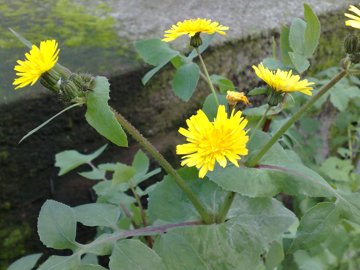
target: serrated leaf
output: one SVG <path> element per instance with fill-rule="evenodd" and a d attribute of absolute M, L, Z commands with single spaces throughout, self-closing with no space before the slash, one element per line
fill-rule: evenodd
<path fill-rule="evenodd" d="M 119 242 L 115 245 L 113 253 L 110 257 L 110 261 L 109 265 L 111 270 L 135 270 L 133 269 L 142 270 L 164 270 L 170 268 L 165 268 L 161 258 L 151 249 L 141 242 L 141 241 L 133 239 L 127 239 Z"/>
<path fill-rule="evenodd" d="M 172 88 L 174 92 L 178 97 L 184 101 L 188 101 L 193 94 L 196 88 L 200 75 L 200 70 L 197 64 L 193 63 L 187 63 L 182 66 L 178 69 L 177 70 L 174 77 L 173 76 L 172 84 Z"/>
<path fill-rule="evenodd" d="M 67 150 L 56 154 L 55 159 L 55 166 L 60 168 L 58 175 L 61 176 L 83 164 L 87 164 L 89 163 L 96 158 L 106 149 L 107 145 L 104 145 L 91 154 L 82 154 L 74 150 Z"/>
<path fill-rule="evenodd" d="M 42 255 L 42 253 L 38 253 L 36 254 L 28 255 L 21 258 L 17 260 L 10 265 L 7 270 L 31 270 L 36 264 L 39 259 Z"/>
<path fill-rule="evenodd" d="M 117 163 L 115 169 L 113 176 L 112 182 L 116 185 L 117 184 L 126 183 L 132 180 L 136 173 L 136 172 L 134 167 L 119 163 Z"/>
<path fill-rule="evenodd" d="M 218 86 L 221 94 L 226 94 L 227 91 L 235 91 L 235 87 L 232 81 L 222 76 L 214 74 L 215 75 L 211 75 L 210 78 L 213 84 L 214 84 Z"/>
<path fill-rule="evenodd" d="M 295 52 L 290 52 L 289 55 L 292 62 L 295 68 L 300 74 L 307 70 L 309 68 L 310 64 L 310 62 L 302 55 Z"/>
<path fill-rule="evenodd" d="M 136 174 L 145 175 L 149 168 L 149 159 L 145 153 L 141 150 L 137 150 L 139 151 L 135 154 L 132 164 L 132 167 L 136 170 Z"/>
<path fill-rule="evenodd" d="M 205 113 L 210 121 L 214 121 L 213 120 L 216 116 L 217 115 L 218 105 L 217 105 L 213 94 L 209 94 L 206 98 L 203 105 L 203 108 L 202 108 Z M 226 95 L 220 94 L 219 94 L 216 96 L 218 97 L 219 105 L 223 105 L 227 106 Z"/>
<path fill-rule="evenodd" d="M 109 93 L 110 89 L 110 85 L 106 77 L 96 76 L 94 82 L 95 82 L 95 86 L 93 90 L 89 92 L 86 103 L 87 109 L 85 116 L 87 121 L 98 133 L 106 138 L 113 143 L 119 146 L 128 146 L 127 137 L 121 126 L 118 122 L 113 112 L 108 104 L 108 100 L 110 99 Z"/>
<path fill-rule="evenodd" d="M 102 226 L 111 228 L 115 228 L 118 220 L 120 216 L 120 211 L 119 207 L 112 205 L 108 204 L 96 203 L 91 203 L 89 204 L 81 205 L 74 208 L 76 216 L 76 220 L 84 225 L 89 226 Z"/>
<path fill-rule="evenodd" d="M 304 55 L 305 51 L 305 36 L 306 22 L 301 19 L 297 18 L 295 18 L 292 22 L 290 27 L 289 34 L 289 42 L 290 46 L 294 52 L 300 55 Z"/>
<path fill-rule="evenodd" d="M 294 252 L 299 249 L 308 249 L 312 247 L 316 246 L 323 242 L 333 230 L 339 220 L 339 213 L 335 204 L 331 202 L 318 203 L 318 204 L 305 213 L 300 222 L 296 236 L 290 248 L 289 252 Z"/>
<path fill-rule="evenodd" d="M 321 29 L 320 22 L 318 18 L 309 5 L 305 3 L 304 6 L 304 17 L 306 22 L 305 37 L 305 46 L 304 55 L 307 57 L 311 57 L 315 51 L 318 45 L 320 36 Z"/>
<path fill-rule="evenodd" d="M 51 200 L 47 200 L 42 207 L 38 219 L 38 232 L 41 242 L 45 245 L 50 248 L 61 249 L 72 249 L 76 247 L 75 237 L 76 235 L 76 224 L 75 213 L 72 208 L 62 203 Z"/>
<path fill-rule="evenodd" d="M 138 54 L 143 58 L 146 63 L 156 66 L 161 65 L 163 65 L 170 61 L 170 60 L 179 54 L 179 52 L 175 50 L 171 49 L 167 43 L 162 41 L 159 39 L 149 39 L 147 40 L 135 41 L 134 46 Z"/>
<path fill-rule="evenodd" d="M 289 54 L 291 51 L 289 40 L 289 34 L 290 32 L 289 27 L 282 27 L 280 35 L 280 45 L 281 59 L 284 64 L 287 65 L 291 64 L 291 60 Z"/>

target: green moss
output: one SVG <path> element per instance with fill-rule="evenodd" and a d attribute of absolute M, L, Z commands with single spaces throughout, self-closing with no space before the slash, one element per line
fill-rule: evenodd
<path fill-rule="evenodd" d="M 9 152 L 5 150 L 1 151 L 0 152 L 0 161 L 6 161 L 7 160 L 9 156 Z"/>
<path fill-rule="evenodd" d="M 5 270 L 9 264 L 17 258 L 22 256 L 26 254 L 26 243 L 32 235 L 32 230 L 28 224 L 25 223 L 18 226 L 14 226 L 9 228 L 5 227 L 3 223 L 0 229 L 0 239 L 3 239 L 0 242 L 0 270 Z"/>

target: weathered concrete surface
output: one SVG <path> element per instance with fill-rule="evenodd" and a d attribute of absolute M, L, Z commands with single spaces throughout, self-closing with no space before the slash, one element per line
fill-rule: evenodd
<path fill-rule="evenodd" d="M 16 142 L 27 132 L 64 107 L 51 95 L 41 94 L 28 98 L 25 103 L 20 99 L 0 107 L 0 226 L 15 226 L 27 222 L 33 225 L 39 208 L 44 200 L 52 196 L 71 205 L 81 203 L 89 199 L 85 191 L 92 183 L 81 184 L 83 180 L 75 182 L 76 174 L 69 177 L 56 177 L 57 170 L 53 166 L 55 153 L 67 149 L 76 149 L 84 152 L 94 150 L 106 141 L 102 138 L 87 125 L 83 117 L 84 108 L 79 108 L 62 116 L 20 145 Z M 166 1 L 144 1 L 133 0 L 108 2 L 122 12 L 111 14 L 119 19 L 117 30 L 121 38 L 135 40 L 140 37 L 159 37 L 165 29 L 178 20 L 195 16 L 212 18 L 232 28 L 228 35 L 217 39 L 217 46 L 210 49 L 205 55 L 205 60 L 208 64 L 210 72 L 219 73 L 231 78 L 238 86 L 246 91 L 257 84 L 250 66 L 271 54 L 271 36 L 278 36 L 277 31 L 281 25 L 289 21 L 292 13 L 300 17 L 302 13 L 301 2 L 293 3 L 289 1 L 254 1 L 250 4 L 245 1 L 235 1 L 234 5 L 207 0 L 206 6 L 200 2 L 182 1 L 172 6 Z M 158 147 L 163 147 L 162 151 L 173 157 L 173 143 L 162 144 L 167 136 L 158 134 L 168 133 L 178 127 L 186 117 L 194 112 L 201 105 L 200 101 L 209 93 L 205 84 L 201 82 L 191 102 L 185 103 L 176 98 L 170 89 L 170 80 L 173 69 L 169 67 L 159 74 L 145 88 L 141 83 L 141 77 L 147 72 L 145 67 L 111 76 L 112 89 L 111 96 L 111 104 L 121 112 L 141 130 L 146 136 L 151 137 L 158 142 Z M 321 17 L 324 36 L 316 58 L 322 67 L 337 63 L 342 57 L 342 38 L 346 34 L 343 13 L 349 1 L 307 1 L 318 10 L 322 7 L 324 11 L 341 9 L 334 13 L 324 13 Z M 127 149 L 120 149 L 112 146 L 104 160 L 129 160 Z M 286 2 L 290 5 L 298 5 L 298 9 L 290 8 L 284 9 Z M 55 196 L 50 193 L 52 182 L 55 186 Z M 186 38 L 176 43 L 181 47 L 186 42 Z M 242 19 L 247 27 L 240 27 Z M 137 9 L 143 5 L 142 13 Z M 146 20 L 145 12 L 150 16 Z M 155 9 L 160 5 L 160 12 Z M 27 93 L 33 93 L 34 88 Z M 126 36 L 127 31 L 132 34 Z"/>

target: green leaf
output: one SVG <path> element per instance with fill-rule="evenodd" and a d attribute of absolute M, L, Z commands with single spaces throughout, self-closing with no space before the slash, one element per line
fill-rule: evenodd
<path fill-rule="evenodd" d="M 76 224 L 75 213 L 72 208 L 64 204 L 51 200 L 47 200 L 42 207 L 38 219 L 38 232 L 40 239 L 44 245 L 50 248 L 61 249 L 72 249 L 76 247 L 75 237 L 76 235 Z"/>
<path fill-rule="evenodd" d="M 181 67 L 183 65 L 188 61 L 188 59 L 182 55 L 177 55 L 177 56 L 171 59 L 171 64 L 177 69 Z"/>
<path fill-rule="evenodd" d="M 294 52 L 290 52 L 289 55 L 293 64 L 295 68 L 300 74 L 307 70 L 309 68 L 310 64 L 310 62 L 302 55 L 298 53 Z"/>
<path fill-rule="evenodd" d="M 277 59 L 273 58 L 265 58 L 262 62 L 264 66 L 270 69 L 271 70 L 275 70 L 280 69 L 284 70 L 288 68 L 282 63 L 282 62 Z"/>
<path fill-rule="evenodd" d="M 149 71 L 143 76 L 142 81 L 143 85 L 146 85 L 149 80 L 163 67 L 169 62 L 165 62 L 165 63 L 159 65 L 153 68 Z"/>
<path fill-rule="evenodd" d="M 318 45 L 320 36 L 321 29 L 320 22 L 318 18 L 309 5 L 305 3 L 304 6 L 304 17 L 306 22 L 305 37 L 305 48 L 304 52 L 306 57 L 311 57 L 315 51 Z"/>
<path fill-rule="evenodd" d="M 132 167 L 136 170 L 136 174 L 145 175 L 149 168 L 149 159 L 146 155 L 142 150 L 138 150 L 138 151 L 135 155 L 134 159 L 132 163 Z"/>
<path fill-rule="evenodd" d="M 291 64 L 291 60 L 289 54 L 291 51 L 289 40 L 289 36 L 290 32 L 289 27 L 282 27 L 280 35 L 280 47 L 281 59 L 284 64 L 287 65 Z"/>
<path fill-rule="evenodd" d="M 11 28 L 8 29 L 18 38 L 19 42 L 20 41 L 26 46 L 31 49 L 33 44 L 28 40 L 24 38 L 21 34 L 17 33 L 16 31 Z"/>
<path fill-rule="evenodd" d="M 107 270 L 107 268 L 105 268 L 99 265 L 80 265 L 78 269 L 79 270 Z"/>
<path fill-rule="evenodd" d="M 272 243 L 268 253 L 265 260 L 266 270 L 272 270 L 277 269 L 277 268 L 283 260 L 284 258 L 285 257 L 283 248 L 282 243 L 276 241 Z"/>
<path fill-rule="evenodd" d="M 265 87 L 256 87 L 249 91 L 247 95 L 250 96 L 254 96 L 267 94 L 270 90 L 269 88 Z"/>
<path fill-rule="evenodd" d="M 205 113 L 210 121 L 213 121 L 217 114 L 218 107 L 217 105 L 213 94 L 209 94 L 206 98 L 203 105 L 203 108 L 202 108 Z M 223 105 L 227 106 L 226 95 L 218 94 L 217 97 L 218 97 L 219 105 Z"/>
<path fill-rule="evenodd" d="M 108 104 L 110 87 L 108 80 L 104 77 L 97 76 L 95 79 L 95 88 L 88 94 L 87 99 L 87 110 L 85 116 L 88 123 L 100 134 L 115 144 L 119 146 L 127 146 L 128 144 L 126 135 L 121 126 L 118 122 L 113 112 Z"/>
<path fill-rule="evenodd" d="M 305 36 L 306 22 L 301 19 L 297 18 L 296 18 L 292 21 L 291 26 L 289 32 L 289 42 L 290 46 L 294 52 L 300 55 L 304 55 L 305 51 Z"/>
<path fill-rule="evenodd" d="M 215 75 L 211 75 L 210 78 L 213 84 L 219 86 L 220 92 L 222 94 L 226 94 L 228 90 L 229 91 L 235 91 L 235 87 L 232 81 L 222 76 L 214 74 Z"/>
<path fill-rule="evenodd" d="M 109 255 L 113 252 L 113 247 L 116 241 L 116 237 L 113 236 L 118 236 L 118 233 L 108 234 L 110 233 L 104 233 L 97 238 L 92 242 L 82 247 L 84 253 L 97 254 L 95 255 L 102 256 Z"/>
<path fill-rule="evenodd" d="M 176 184 L 174 180 L 171 176 L 165 176 L 164 180 L 154 185 L 154 188 L 149 192 L 148 205 L 148 211 L 150 219 L 154 222 L 159 223 L 165 223 L 201 220 L 196 210 L 183 192 Z M 212 183 L 207 181 L 200 181 L 198 178 L 198 171 L 193 168 L 183 168 L 178 171 L 191 189 L 203 203 L 208 210 L 213 213 L 217 212 L 226 194 L 219 187 Z"/>
<path fill-rule="evenodd" d="M 142 270 L 164 270 L 170 268 L 165 268 L 161 258 L 151 249 L 141 242 L 141 241 L 133 239 L 126 239 L 119 242 L 115 245 L 113 253 L 110 257 L 110 261 L 109 265 L 111 270 L 135 270 L 133 269 Z"/>
<path fill-rule="evenodd" d="M 174 92 L 178 97 L 184 101 L 188 101 L 193 94 L 196 88 L 200 75 L 200 70 L 197 64 L 193 63 L 187 63 L 180 67 L 176 72 L 175 76 L 173 77 L 172 84 L 172 88 Z"/>
<path fill-rule="evenodd" d="M 240 194 L 252 197 L 262 197 L 273 196 L 281 192 L 284 192 L 291 195 L 305 195 L 311 197 L 335 197 L 336 193 L 331 187 L 320 175 L 293 159 L 288 155 L 277 142 L 264 156 L 257 167 L 253 168 L 242 166 L 238 168 L 234 166 L 229 166 L 225 168 L 217 166 L 214 171 L 208 173 L 208 178 L 226 190 L 236 192 Z M 269 140 L 269 135 L 265 133 L 258 131 L 248 145 L 249 153 L 248 159 L 255 155 L 258 150 Z"/>
<path fill-rule="evenodd" d="M 173 58 L 179 54 L 179 52 L 175 50 L 171 49 L 167 43 L 162 41 L 159 39 L 149 39 L 147 40 L 143 40 L 135 42 L 134 45 L 137 52 L 144 60 L 147 63 L 156 66 L 160 65 L 164 65 L 168 62 Z"/>
<path fill-rule="evenodd" d="M 166 234 L 160 236 L 154 247 L 155 251 L 159 254 L 167 268 L 173 270 L 194 269 L 198 270 L 219 269 L 225 270 L 242 269 L 256 269 L 263 263 L 260 255 L 268 249 L 268 244 L 282 235 L 291 225 L 296 219 L 293 214 L 274 199 L 251 199 L 239 196 L 239 200 L 235 205 L 239 205 L 240 209 L 232 211 L 237 218 L 233 218 L 222 224 L 204 225 L 175 229 L 170 231 Z"/>
<path fill-rule="evenodd" d="M 118 163 L 117 162 L 115 169 L 112 180 L 113 184 L 117 184 L 126 183 L 132 180 L 136 173 L 134 167 L 128 166 L 124 164 Z"/>
<path fill-rule="evenodd" d="M 36 264 L 39 259 L 42 255 L 41 253 L 37 253 L 37 254 L 28 255 L 21 258 L 17 260 L 10 265 L 7 270 L 31 270 Z"/>
<path fill-rule="evenodd" d="M 76 216 L 76 220 L 86 226 L 102 226 L 111 228 L 115 228 L 118 220 L 120 216 L 120 211 L 119 207 L 112 205 L 108 204 L 94 203 L 89 204 L 81 205 L 74 208 Z"/>
<path fill-rule="evenodd" d="M 128 188 L 128 184 L 124 189 L 124 185 L 113 185 L 112 181 L 102 181 L 94 186 L 93 188 L 98 196 L 98 198 L 97 202 L 104 203 L 109 203 L 117 205 L 122 204 L 126 205 L 124 206 L 128 206 L 136 201 L 135 200 L 134 198 L 124 193 Z"/>
<path fill-rule="evenodd" d="M 55 158 L 56 162 L 55 161 L 55 166 L 60 168 L 58 175 L 61 176 L 78 167 L 81 165 L 90 163 L 90 162 L 96 158 L 106 149 L 107 145 L 104 145 L 91 154 L 82 154 L 74 150 L 67 150 L 56 154 Z"/>
<path fill-rule="evenodd" d="M 303 270 L 321 270 L 325 269 L 324 266 L 321 261 L 320 258 L 309 255 L 307 251 L 302 250 L 298 250 L 294 255 L 294 259 L 298 267 L 298 269 Z"/>
<path fill-rule="evenodd" d="M 79 261 L 76 255 L 69 256 L 57 256 L 53 255 L 48 258 L 37 270 L 78 270 L 79 265 Z"/>
<path fill-rule="evenodd" d="M 105 178 L 105 171 L 102 171 L 96 168 L 95 168 L 91 171 L 82 172 L 78 173 L 78 174 L 90 180 L 101 180 Z"/>
<path fill-rule="evenodd" d="M 293 252 L 299 249 L 309 249 L 320 244 L 320 243 L 324 242 L 331 233 L 339 220 L 339 213 L 335 204 L 331 202 L 322 202 L 324 203 L 319 203 L 308 211 L 305 214 L 302 218 L 299 225 L 296 237 L 293 242 L 290 248 L 289 252 Z"/>
<path fill-rule="evenodd" d="M 330 157 L 321 165 L 320 170 L 323 173 L 332 179 L 337 181 L 348 182 L 350 181 L 350 173 L 354 168 L 352 164 L 351 160 L 342 160 L 336 157 Z"/>

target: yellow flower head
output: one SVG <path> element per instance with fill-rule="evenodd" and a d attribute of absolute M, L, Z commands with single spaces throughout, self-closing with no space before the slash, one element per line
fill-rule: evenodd
<path fill-rule="evenodd" d="M 249 105 L 250 103 L 248 99 L 243 92 L 229 91 L 227 91 L 227 94 L 226 99 L 229 105 L 234 106 L 239 102 L 243 102 L 245 105 Z"/>
<path fill-rule="evenodd" d="M 218 22 L 213 22 L 209 20 L 201 18 L 186 20 L 177 23 L 176 25 L 172 25 L 170 29 L 165 31 L 164 37 L 161 41 L 169 42 L 174 40 L 183 35 L 187 35 L 190 37 L 194 37 L 198 33 L 204 33 L 211 34 L 218 33 L 225 36 L 225 31 L 229 29 L 229 27 L 220 25 Z"/>
<path fill-rule="evenodd" d="M 176 151 L 178 155 L 184 155 L 181 165 L 191 167 L 195 166 L 199 171 L 199 177 L 203 178 L 208 171 L 213 171 L 216 161 L 224 168 L 227 164 L 227 159 L 238 167 L 238 161 L 240 157 L 249 154 L 246 145 L 249 139 L 247 133 L 244 129 L 248 121 L 242 117 L 240 111 L 236 112 L 233 110 L 229 118 L 225 110 L 225 106 L 221 104 L 218 108 L 217 115 L 213 122 L 210 122 L 205 114 L 202 110 L 198 110 L 197 114 L 190 117 L 186 122 L 189 129 L 180 128 L 178 132 L 187 138 L 187 143 L 177 146 Z"/>
<path fill-rule="evenodd" d="M 310 86 L 314 84 L 313 82 L 309 82 L 305 79 L 306 80 L 300 80 L 300 75 L 293 75 L 291 70 L 289 71 L 283 71 L 278 68 L 276 72 L 270 70 L 261 63 L 257 66 L 252 66 L 257 76 L 268 84 L 274 91 L 287 92 L 293 92 L 298 91 L 311 96 L 313 88 Z"/>
<path fill-rule="evenodd" d="M 58 48 L 58 43 L 54 40 L 41 41 L 39 48 L 33 44 L 31 51 L 25 54 L 26 60 L 22 61 L 18 59 L 17 64 L 14 69 L 18 78 L 14 79 L 13 85 L 17 85 L 15 89 L 22 88 L 28 85 L 34 85 L 41 76 L 45 73 L 50 70 L 54 67 L 58 60 L 58 55 L 60 50 Z"/>
<path fill-rule="evenodd" d="M 354 13 L 355 15 L 347 13 L 343 14 L 347 17 L 351 19 L 352 20 L 347 20 L 345 23 L 346 26 L 351 26 L 351 27 L 360 29 L 360 10 L 356 7 L 352 5 L 349 6 L 349 11 Z"/>

